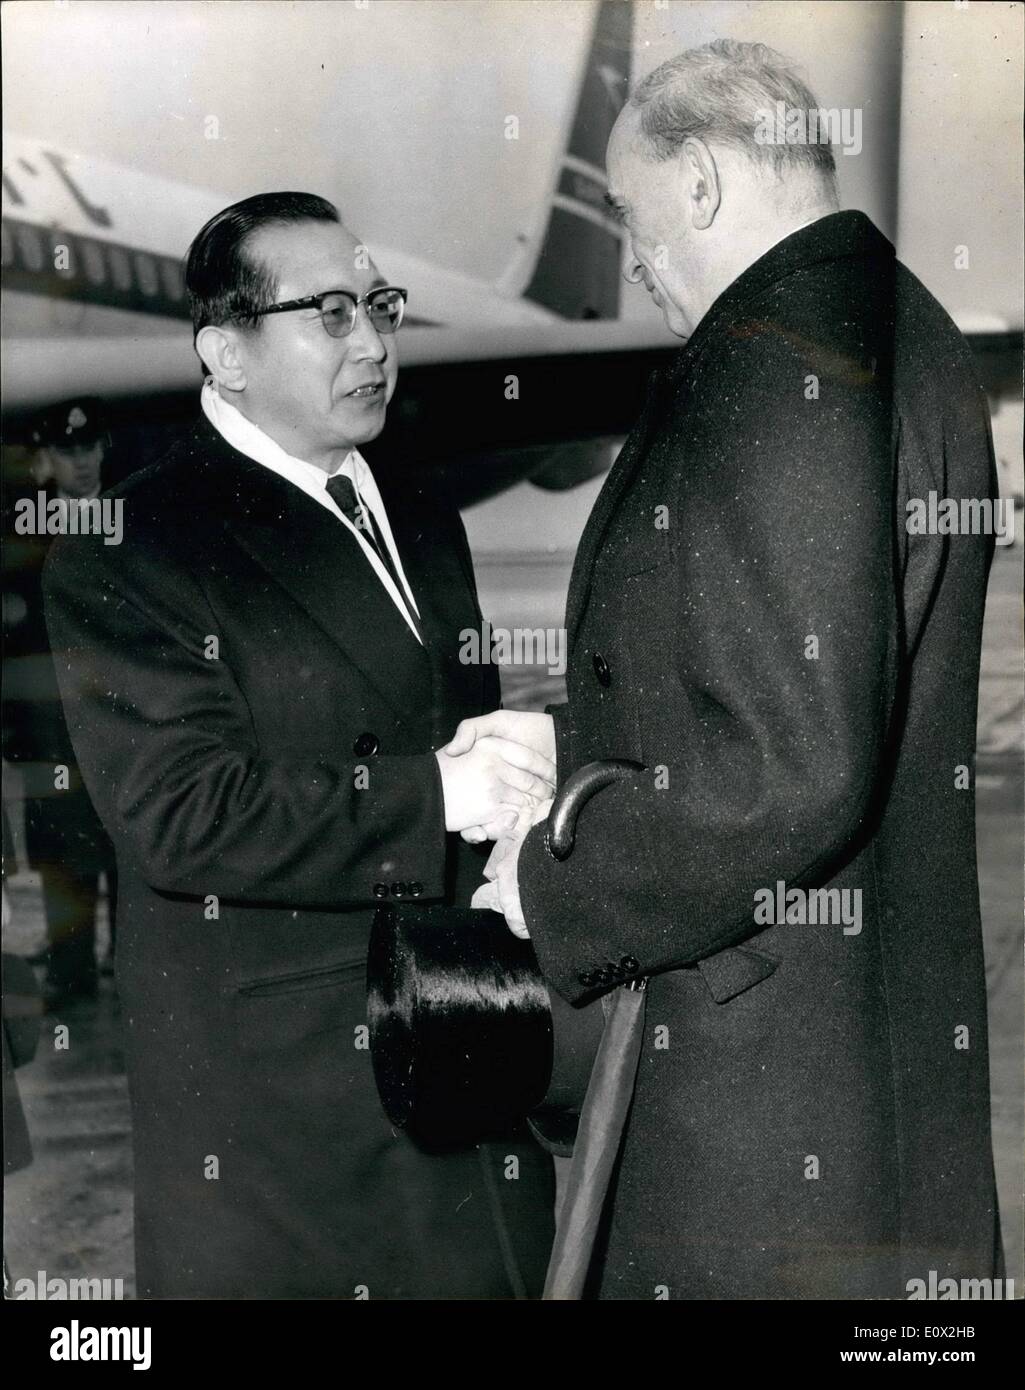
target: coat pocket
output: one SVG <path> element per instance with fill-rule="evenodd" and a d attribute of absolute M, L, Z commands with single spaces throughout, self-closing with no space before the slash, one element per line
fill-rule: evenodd
<path fill-rule="evenodd" d="M 356 976 L 366 971 L 365 957 L 348 962 L 318 967 L 317 969 L 291 973 L 244 984 L 237 987 L 237 995 L 249 999 L 267 998 L 325 988 L 352 980 Z"/>
<path fill-rule="evenodd" d="M 740 946 L 726 949 L 697 962 L 697 968 L 714 1001 L 718 1004 L 726 1003 L 771 976 L 780 964 L 779 958 L 748 946 Z"/>
<path fill-rule="evenodd" d="M 356 1030 L 366 1027 L 365 960 L 254 982 L 237 989 L 234 1001 L 235 1039 L 249 1078 L 269 1088 L 269 1092 L 291 1099 L 296 1086 L 337 1106 L 346 1087 L 354 1083 L 354 1073 L 367 1069 L 367 1052 L 355 1050 Z"/>

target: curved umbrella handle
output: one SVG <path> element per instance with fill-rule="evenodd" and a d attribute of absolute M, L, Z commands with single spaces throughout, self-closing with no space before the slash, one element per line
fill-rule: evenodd
<path fill-rule="evenodd" d="M 549 814 L 545 845 L 552 857 L 559 861 L 566 860 L 574 847 L 577 816 L 588 800 L 607 786 L 644 769 L 644 765 L 634 760 L 615 758 L 591 762 L 576 770 L 557 791 Z"/>

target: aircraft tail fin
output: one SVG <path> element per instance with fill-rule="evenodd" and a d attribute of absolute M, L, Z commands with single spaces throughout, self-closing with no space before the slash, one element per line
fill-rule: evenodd
<path fill-rule="evenodd" d="M 569 320 L 618 318 L 623 233 L 603 201 L 607 185 L 604 169 L 605 149 L 610 131 L 626 97 L 629 79 L 632 20 L 631 0 L 599 0 L 591 44 L 586 58 L 578 102 L 564 152 L 560 157 L 546 221 L 524 255 L 503 279 L 504 292 L 522 296 Z"/>

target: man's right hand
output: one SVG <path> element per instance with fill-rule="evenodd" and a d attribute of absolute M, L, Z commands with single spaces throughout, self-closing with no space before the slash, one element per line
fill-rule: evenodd
<path fill-rule="evenodd" d="M 540 804 L 552 797 L 555 781 L 554 764 L 547 757 L 524 744 L 491 734 L 481 733 L 468 746 L 468 751 L 453 754 L 449 751 L 457 740 L 435 753 L 442 779 L 446 831 L 457 832 L 486 825 L 510 829 L 516 824 L 519 809 Z"/>
<path fill-rule="evenodd" d="M 498 710 L 488 714 L 462 720 L 444 751 L 455 754 L 466 752 L 474 746 L 475 741 L 487 737 L 496 737 L 523 745 L 537 753 L 550 764 L 554 780 L 556 753 L 554 721 L 551 715 L 539 712 Z"/>
<path fill-rule="evenodd" d="M 545 778 L 554 789 L 556 778 L 556 743 L 553 717 L 545 713 L 498 710 L 486 715 L 461 720 L 449 744 L 441 751 L 451 754 L 466 754 L 479 740 L 494 736 L 521 745 L 542 757 L 546 766 Z M 462 838 L 470 843 L 480 843 L 486 840 L 495 840 L 512 829 L 516 822 L 504 810 L 499 815 L 472 825 L 462 831 Z"/>

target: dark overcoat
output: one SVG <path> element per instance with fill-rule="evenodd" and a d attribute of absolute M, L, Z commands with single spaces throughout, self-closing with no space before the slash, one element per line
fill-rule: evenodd
<path fill-rule="evenodd" d="M 987 413 L 965 340 L 862 213 L 826 216 L 771 248 L 721 295 L 654 389 L 596 504 L 577 557 L 568 604 L 568 703 L 556 712 L 559 777 L 595 758 L 631 757 L 647 769 L 598 794 L 581 813 L 574 853 L 560 865 L 546 854 L 540 827 L 526 841 L 519 864 L 524 913 L 546 976 L 571 1001 L 585 1000 L 632 976 L 650 975 L 643 1054 L 594 1287 L 600 1298 L 906 1298 L 908 1279 L 992 1275 L 996 1232 L 989 1120 L 985 983 L 977 885 L 972 778 L 981 626 L 991 539 L 985 535 L 908 534 L 907 499 L 990 497 L 994 474 Z M 783 889 L 787 919 L 772 921 L 779 884 Z"/>
<path fill-rule="evenodd" d="M 528 1142 L 438 1156 L 422 1154 L 388 1125 L 377 1100 L 366 1043 L 365 954 L 374 905 L 384 900 L 466 901 L 480 877 L 481 856 L 445 831 L 440 774 L 432 751 L 449 739 L 458 719 L 496 707 L 494 668 L 459 664 L 460 629 L 481 629 L 472 566 L 458 513 L 433 501 L 424 482 L 378 479 L 409 582 L 420 606 L 427 648 L 414 639 L 347 528 L 301 490 L 232 449 L 204 420 L 169 456 L 106 494 L 123 502 L 123 543 L 107 547 L 100 536 L 57 540 L 44 575 L 48 620 L 68 721 L 86 783 L 116 846 L 120 876 L 117 965 L 133 1117 L 137 1276 L 142 1297 L 503 1298 L 537 1285 L 550 1237 L 548 1158 Z"/>

